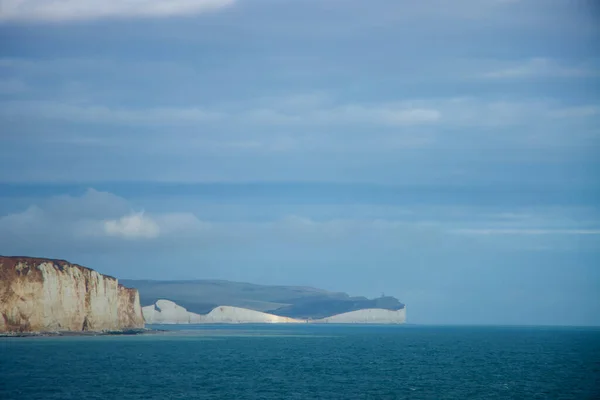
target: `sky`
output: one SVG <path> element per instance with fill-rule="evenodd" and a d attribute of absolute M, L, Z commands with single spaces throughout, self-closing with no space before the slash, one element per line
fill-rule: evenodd
<path fill-rule="evenodd" d="M 266 284 L 307 285 L 365 296 L 393 295 L 407 304 L 408 322 L 422 324 L 600 325 L 600 53 L 600 7 L 592 0 L 301 0 L 103 0 L 1 0 L 0 5 L 0 254 L 62 258 L 120 278 L 155 279 L 224 279 Z"/>

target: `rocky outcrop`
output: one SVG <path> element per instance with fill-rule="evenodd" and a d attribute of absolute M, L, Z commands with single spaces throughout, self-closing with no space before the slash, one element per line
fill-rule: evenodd
<path fill-rule="evenodd" d="M 116 278 L 106 276 L 88 268 L 61 260 L 21 257 L 0 257 L 0 332 L 83 331 L 113 331 L 142 328 L 144 324 L 137 290 L 123 287 Z"/>
<path fill-rule="evenodd" d="M 158 300 L 155 304 L 148 306 L 142 308 L 144 317 L 147 324 L 205 324 L 236 323 L 301 323 L 305 321 L 275 315 L 253 310 L 243 308 L 227 306 L 220 306 L 215 308 L 207 314 L 203 315 L 190 312 L 173 302 L 168 300 Z"/>
<path fill-rule="evenodd" d="M 366 309 L 349 312 L 335 315 L 321 319 L 311 321 L 309 322 L 316 323 L 350 324 L 403 324 L 406 320 L 406 307 L 399 310 L 377 309 Z"/>

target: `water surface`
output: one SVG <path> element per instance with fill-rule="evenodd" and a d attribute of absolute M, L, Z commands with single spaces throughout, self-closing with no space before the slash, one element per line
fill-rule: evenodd
<path fill-rule="evenodd" d="M 0 338 L 0 399 L 329 399 L 520 399 L 529 398 L 552 399 L 600 399 L 600 330 L 588 328 L 451 327 L 389 326 L 280 325 L 240 325 L 236 326 L 175 326 L 161 327 L 172 331 L 154 335 L 130 336 Z"/>

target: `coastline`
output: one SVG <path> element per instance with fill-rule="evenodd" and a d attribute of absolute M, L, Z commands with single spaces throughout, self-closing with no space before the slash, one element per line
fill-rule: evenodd
<path fill-rule="evenodd" d="M 43 332 L 6 332 L 0 333 L 0 338 L 17 338 L 24 337 L 22 338 L 39 337 L 75 337 L 98 336 L 114 336 L 137 335 L 157 334 L 165 331 L 164 330 L 150 329 L 145 328 L 143 329 L 134 329 L 118 331 L 65 331 Z"/>

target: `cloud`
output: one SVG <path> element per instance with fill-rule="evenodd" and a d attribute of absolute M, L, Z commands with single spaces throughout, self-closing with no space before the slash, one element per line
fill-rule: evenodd
<path fill-rule="evenodd" d="M 356 104 L 322 105 L 318 107 L 300 107 L 296 109 L 273 104 L 270 108 L 252 109 L 250 104 L 248 110 L 238 115 L 232 114 L 231 117 L 257 123 L 277 125 L 365 125 L 395 127 L 420 126 L 507 126 L 515 124 L 536 124 L 554 118 L 585 118 L 597 116 L 600 107 L 594 104 L 586 104 L 578 106 L 568 106 L 551 99 L 506 100 L 482 99 L 474 97 L 450 97 L 424 100 L 408 100 L 393 102 L 366 104 Z"/>
<path fill-rule="evenodd" d="M 236 0 L 105 0 L 3 0 L 0 12 L 0 21 L 49 21 L 53 22 L 110 18 L 133 18 L 166 17 L 192 15 L 213 11 L 233 5 Z"/>
<path fill-rule="evenodd" d="M 46 119 L 124 125 L 181 125 L 228 120 L 233 120 L 245 123 L 249 122 L 272 125 L 291 124 L 322 124 L 326 125 L 337 124 L 351 124 L 355 123 L 396 126 L 423 124 L 436 122 L 441 116 L 438 110 L 401 104 L 390 104 L 362 105 L 348 104 L 330 108 L 312 109 L 301 108 L 291 111 L 274 108 L 264 108 L 254 109 L 252 104 L 246 104 L 247 109 L 239 111 L 212 110 L 199 106 L 177 108 L 165 107 L 157 108 L 127 109 L 98 105 L 86 105 L 39 101 L 7 101 L 2 104 L 2 114 L 6 117 L 20 117 L 33 115 Z"/>
<path fill-rule="evenodd" d="M 143 212 L 130 214 L 115 220 L 109 220 L 104 222 L 104 232 L 109 236 L 113 236 L 128 239 L 132 239 L 155 238 L 159 236 L 160 230 L 159 226 L 152 218 L 145 216 Z"/>
<path fill-rule="evenodd" d="M 417 249 L 434 253 L 475 246 L 481 250 L 494 251 L 534 249 L 538 251 L 597 249 L 597 238 L 600 233 L 596 211 L 579 213 L 553 211 L 548 214 L 530 211 L 523 215 L 511 209 L 494 216 L 486 209 L 482 210 L 429 207 L 414 209 L 415 213 L 399 213 L 388 210 L 361 212 L 353 207 L 342 212 L 333 212 L 322 205 L 311 207 L 294 203 L 276 210 L 268 203 L 261 205 L 240 201 L 240 212 L 232 212 L 229 207 L 217 211 L 204 203 L 189 210 L 183 210 L 178 200 L 166 203 L 168 211 L 154 211 L 137 212 L 144 204 L 133 203 L 113 194 L 91 189 L 79 196 L 58 196 L 40 200 L 21 211 L 0 216 L 0 254 L 43 254 L 64 257 L 75 252 L 98 254 L 149 252 L 157 253 L 210 251 L 217 257 L 227 257 L 231 253 L 247 254 L 249 258 L 254 252 L 293 248 L 304 256 L 316 250 L 332 253 L 354 251 L 365 254 L 413 252 Z M 196 200 L 183 202 L 192 208 Z"/>
<path fill-rule="evenodd" d="M 41 201 L 36 205 L 32 205 L 23 211 L 6 215 L 0 217 L 0 241 L 16 243 L 35 242 L 40 246 L 58 243 L 74 245 L 84 243 L 91 244 L 98 241 L 113 240 L 143 240 L 159 238 L 182 237 L 207 232 L 212 226 L 201 221 L 192 213 L 158 213 L 132 212 L 132 205 L 127 200 L 110 193 L 89 189 L 80 196 L 56 196 Z"/>
<path fill-rule="evenodd" d="M 395 126 L 417 125 L 422 124 L 435 123 L 441 118 L 441 114 L 438 110 L 430 108 L 413 107 L 402 104 L 377 104 L 373 105 L 351 104 L 345 104 L 328 108 L 303 109 L 290 111 L 273 108 L 267 108 L 252 110 L 245 113 L 245 118 L 253 122 L 269 124 L 323 124 L 327 125 L 336 124 L 365 124 Z"/>
<path fill-rule="evenodd" d="M 442 114 L 439 125 L 452 126 L 475 127 L 505 127 L 514 125 L 529 126 L 545 126 L 550 129 L 555 128 L 556 119 L 569 119 L 569 123 L 578 119 L 583 120 L 597 115 L 598 105 L 592 103 L 575 106 L 566 105 L 557 100 L 544 98 L 519 100 L 489 99 L 485 101 L 472 97 L 433 100 L 429 102 L 430 106 L 439 109 Z M 521 131 L 520 136 L 524 136 Z"/>
<path fill-rule="evenodd" d="M 450 232 L 457 234 L 472 235 L 550 235 L 600 235 L 600 230 L 596 229 L 457 229 Z"/>
<path fill-rule="evenodd" d="M 102 123 L 125 125 L 139 125 L 143 126 L 154 125 L 182 125 L 217 120 L 223 116 L 219 113 L 211 112 L 197 107 L 171 108 L 167 107 L 138 109 L 126 109 L 94 105 L 93 106 L 44 101 L 11 101 L 3 103 L 2 115 L 9 117 L 18 117 L 30 115 L 36 115 L 41 118 L 77 122 Z"/>
<path fill-rule="evenodd" d="M 252 100 L 234 105 L 215 105 L 210 108 L 206 106 L 124 108 L 108 106 L 46 101 L 0 101 L 0 117 L 12 119 L 30 118 L 74 122 L 128 126 L 196 126 L 203 123 L 235 125 L 246 127 L 250 124 L 278 127 L 335 126 L 352 125 L 390 127 L 431 126 L 505 126 L 516 124 L 535 124 L 555 118 L 587 118 L 599 115 L 600 106 L 588 103 L 575 106 L 565 105 L 553 99 L 504 100 L 482 99 L 472 97 L 457 97 L 375 103 L 349 103 L 319 102 L 312 98 L 299 99 L 292 95 L 289 101 L 272 99 L 273 103 L 266 104 L 264 99 Z M 245 136 L 230 142 L 238 142 L 240 147 L 256 147 L 256 143 Z"/>
<path fill-rule="evenodd" d="M 568 107 L 560 109 L 554 111 L 553 116 L 557 118 L 581 118 L 592 117 L 600 115 L 600 106 L 595 106 L 592 105 L 588 106 L 584 106 Z"/>
<path fill-rule="evenodd" d="M 493 70 L 483 74 L 483 77 L 491 79 L 507 79 L 530 78 L 541 78 L 552 77 L 556 78 L 585 77 L 596 76 L 600 75 L 600 70 L 584 67 L 576 67 L 564 65 L 554 60 L 546 58 L 533 58 L 513 65 L 503 69 Z"/>
<path fill-rule="evenodd" d="M 174 235 L 178 236 L 210 233 L 214 228 L 213 224 L 208 222 L 199 220 L 194 214 L 185 212 L 171 212 L 167 213 L 158 214 L 153 217 L 156 224 L 160 230 L 160 234 L 165 236 Z"/>
<path fill-rule="evenodd" d="M 404 247 L 412 241 L 411 236 L 435 235 L 437 227 L 400 221 L 368 218 L 333 218 L 317 219 L 288 212 L 259 221 L 246 221 L 242 216 L 234 221 L 210 222 L 202 221 L 192 212 L 133 212 L 134 205 L 122 198 L 110 193 L 90 189 L 80 196 L 57 196 L 42 200 L 21 212 L 0 216 L 0 242 L 5 250 L 12 243 L 14 248 L 28 243 L 36 247 L 79 247 L 99 248 L 118 244 L 139 246 L 146 242 L 154 246 L 171 244 L 194 247 L 209 242 L 229 246 L 235 243 L 249 243 L 277 241 L 287 243 L 331 244 L 362 238 L 367 242 L 398 246 L 397 241 L 402 241 Z"/>
<path fill-rule="evenodd" d="M 130 204 L 124 199 L 111 193 L 99 191 L 89 187 L 81 196 L 61 195 L 49 198 L 41 203 L 40 207 L 47 213 L 63 220 L 71 220 L 92 219 L 113 218 L 125 214 L 130 210 Z"/>

